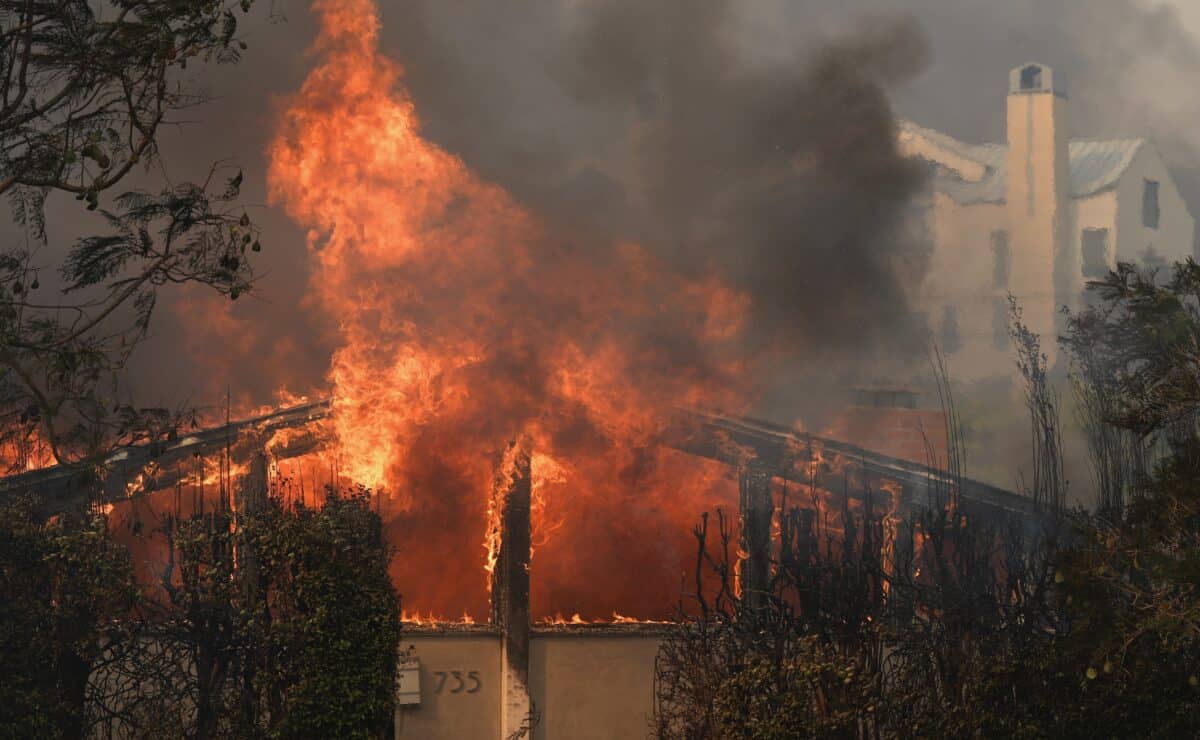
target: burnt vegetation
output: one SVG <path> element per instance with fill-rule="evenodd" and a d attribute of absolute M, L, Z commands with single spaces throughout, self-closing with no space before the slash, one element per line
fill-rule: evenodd
<path fill-rule="evenodd" d="M 1200 568 L 1200 439 L 1197 435 L 1197 342 L 1200 337 L 1200 267 L 1190 260 L 1176 266 L 1166 280 L 1126 264 L 1089 287 L 1097 301 L 1068 320 L 1065 345 L 1093 467 L 1094 505 L 1088 509 L 1066 508 L 1059 406 L 1036 336 L 1025 330 L 1015 303 L 1011 325 L 1031 418 L 1034 470 L 1025 492 L 1044 506 L 1041 520 L 971 520 L 958 509 L 954 483 L 935 493 L 926 509 L 901 518 L 872 503 L 879 494 L 847 490 L 818 506 L 817 494 L 804 506 L 804 491 L 785 492 L 778 505 L 779 540 L 772 554 L 770 586 L 756 598 L 737 589 L 734 528 L 722 516 L 697 528 L 696 586 L 658 657 L 653 733 L 663 738 L 922 737 L 1184 737 L 1200 733 L 1200 601 L 1195 590 Z"/>
<path fill-rule="evenodd" d="M 1019 521 L 978 524 L 956 511 L 952 490 L 938 493 L 923 512 L 901 518 L 888 512 L 885 496 L 867 491 L 856 497 L 845 491 L 819 505 L 816 492 L 785 490 L 780 498 L 778 544 L 773 556 L 771 583 L 752 609 L 750 595 L 735 588 L 731 555 L 736 549 L 728 522 L 719 516 L 714 532 L 706 519 L 697 529 L 698 569 L 711 575 L 698 581 L 693 603 L 684 605 L 684 617 L 662 649 L 658 661 L 655 730 L 660 738 L 957 736 L 978 718 L 969 711 L 986 698 L 997 669 L 1049 631 L 1062 628 L 1047 596 L 1052 577 L 1050 532 L 1029 533 Z"/>

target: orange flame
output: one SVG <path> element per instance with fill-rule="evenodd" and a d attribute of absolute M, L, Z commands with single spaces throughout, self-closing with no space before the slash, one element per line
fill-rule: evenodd
<path fill-rule="evenodd" d="M 727 470 L 655 446 L 672 408 L 702 405 L 738 410 L 746 401 L 737 381 L 745 368 L 730 349 L 742 326 L 748 300 L 713 277 L 679 277 L 636 244 L 572 247 L 577 237 L 530 214 L 503 190 L 481 179 L 458 158 L 426 140 L 399 66 L 378 51 L 379 19 L 372 0 L 317 0 L 317 63 L 300 90 L 287 104 L 270 155 L 271 197 L 308 230 L 315 300 L 339 321 L 341 340 L 328 375 L 334 390 L 336 453 L 347 478 L 387 490 L 383 505 L 389 533 L 400 550 L 392 573 L 407 602 L 440 613 L 483 613 L 486 608 L 485 572 L 496 556 L 488 506 L 494 459 L 506 440 L 528 434 L 535 461 L 533 609 L 536 615 L 561 610 L 604 615 L 618 608 L 659 614 L 679 596 L 680 579 L 692 556 L 689 530 L 701 511 L 736 501 Z M 486 552 L 472 545 L 486 531 Z"/>
<path fill-rule="evenodd" d="M 32 424 L 11 425 L 4 431 L 8 432 L 0 442 L 0 475 L 11 475 L 35 470 L 56 464 L 52 448 L 42 433 L 40 427 Z"/>

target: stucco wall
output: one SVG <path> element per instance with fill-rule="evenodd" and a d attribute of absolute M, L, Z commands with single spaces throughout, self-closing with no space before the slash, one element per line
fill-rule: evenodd
<path fill-rule="evenodd" d="M 1006 204 L 959 205 L 942 193 L 933 196 L 929 227 L 934 247 L 920 299 L 934 339 L 942 344 L 942 324 L 945 306 L 954 306 L 962 347 L 958 352 L 949 353 L 949 365 L 956 379 L 972 381 L 1013 371 L 1011 349 L 994 342 L 993 322 L 997 304 L 1004 304 L 1007 290 L 996 288 L 992 281 L 991 233 L 999 229 L 1009 231 L 1013 262 L 1009 288 L 1018 297 L 1026 312 L 1026 324 L 1037 329 L 1029 314 L 1034 298 L 1028 285 L 1029 265 L 1021 269 L 1022 251 L 1016 243 L 1016 219 Z M 1115 188 L 1070 202 L 1065 248 L 1071 252 L 1064 264 L 1071 267 L 1056 291 L 1055 304 L 1080 308 L 1086 279 L 1082 273 L 1083 229 L 1102 228 L 1110 231 L 1108 263 L 1111 268 L 1118 260 L 1141 262 L 1149 246 L 1168 264 L 1192 255 L 1195 225 L 1161 158 L 1150 143 L 1142 148 Z M 1156 230 L 1142 224 L 1142 188 L 1146 178 L 1160 183 L 1160 225 Z M 1048 258 L 1041 262 L 1041 269 L 1050 270 Z"/>
<path fill-rule="evenodd" d="M 1109 231 L 1107 263 L 1110 268 L 1115 266 L 1118 251 L 1117 204 L 1117 191 L 1113 189 L 1075 200 L 1072 216 L 1072 227 L 1071 247 L 1080 258 L 1073 288 L 1069 295 L 1059 297 L 1059 302 L 1068 305 L 1074 310 L 1080 307 L 1086 281 L 1090 279 L 1084 277 L 1082 264 L 1083 242 L 1083 230 L 1088 229 L 1105 229 Z"/>
<path fill-rule="evenodd" d="M 1009 229 L 1004 204 L 980 204 L 961 206 L 940 192 L 934 197 L 930 228 L 934 248 L 921 297 L 921 307 L 928 317 L 928 324 L 933 337 L 944 350 L 943 327 L 946 306 L 954 306 L 962 348 L 948 355 L 948 362 L 956 380 L 971 380 L 986 377 L 1011 364 L 1007 348 L 998 347 L 994 341 L 993 318 L 997 305 L 1006 305 L 1007 289 L 993 287 L 992 231 Z"/>
<path fill-rule="evenodd" d="M 1153 246 L 1156 251 L 1168 264 L 1193 254 L 1194 222 L 1165 165 L 1152 144 L 1144 145 L 1118 183 L 1117 194 L 1118 205 L 1117 228 L 1118 260 L 1139 262 L 1147 248 Z M 1160 223 L 1157 229 L 1147 228 L 1142 221 L 1142 190 L 1145 179 L 1159 181 Z"/>
<path fill-rule="evenodd" d="M 1039 335 L 1052 336 L 1057 320 L 1056 295 L 1065 291 L 1059 277 L 1070 272 L 1075 256 L 1068 251 L 1070 220 L 1070 165 L 1068 153 L 1068 103 L 1062 95 L 1048 92 L 1014 93 L 1007 97 L 1007 176 L 1006 205 L 1012 257 L 1010 290 L 1021 301 L 1024 325 Z M 1051 366 L 1056 358 L 1056 342 L 1045 342 L 1041 347 Z"/>
<path fill-rule="evenodd" d="M 403 640 L 403 646 L 413 646 L 420 663 L 420 685 L 421 703 L 419 707 L 399 708 L 396 717 L 396 738 L 403 740 L 497 740 L 500 735 L 501 676 L 500 671 L 500 637 L 490 635 L 447 635 L 414 635 Z"/>
<path fill-rule="evenodd" d="M 647 737 L 653 704 L 654 662 L 660 639 L 651 636 L 615 635 L 596 637 L 569 635 L 535 636 L 531 640 L 530 686 L 535 704 L 541 713 L 541 720 L 534 732 L 534 740 L 621 740 Z"/>
<path fill-rule="evenodd" d="M 660 640 L 659 635 L 632 627 L 605 632 L 602 628 L 567 629 L 531 635 L 529 676 L 530 692 L 540 718 L 532 740 L 621 740 L 647 737 L 653 702 L 654 662 Z M 412 645 L 420 662 L 421 706 L 398 710 L 395 736 L 400 740 L 498 740 L 500 736 L 501 689 L 499 636 L 479 635 L 445 634 L 420 634 L 404 639 L 403 646 Z"/>

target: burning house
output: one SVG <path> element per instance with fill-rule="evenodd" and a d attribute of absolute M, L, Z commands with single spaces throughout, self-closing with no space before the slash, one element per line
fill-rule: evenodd
<path fill-rule="evenodd" d="M 772 528 L 782 490 L 806 490 L 818 510 L 835 490 L 848 497 L 877 496 L 891 516 L 943 505 L 952 490 L 962 517 L 1035 522 L 1038 511 L 1027 498 L 923 465 L 921 430 L 901 422 L 916 409 L 908 391 L 865 389 L 843 429 L 857 443 L 882 415 L 896 421 L 897 436 L 856 445 L 750 417 L 771 400 L 764 387 L 786 384 L 779 370 L 808 352 L 822 369 L 826 347 L 901 333 L 889 320 L 904 313 L 908 256 L 898 228 L 924 170 L 896 148 L 895 125 L 880 86 L 912 49 L 887 34 L 862 65 L 843 49 L 820 58 L 799 86 L 814 95 L 835 86 L 853 126 L 800 96 L 770 95 L 785 102 L 769 116 L 789 123 L 779 140 L 731 153 L 711 169 L 741 166 L 745 188 L 709 193 L 684 192 L 669 206 L 691 215 L 694 195 L 727 209 L 720 222 L 656 235 L 679 249 L 655 249 L 627 235 L 577 233 L 566 219 L 547 217 L 427 138 L 400 66 L 379 51 L 379 16 L 370 0 L 316 3 L 321 23 L 314 70 L 284 106 L 270 153 L 270 196 L 307 234 L 313 276 L 307 301 L 337 326 L 326 401 L 290 406 L 114 452 L 100 477 L 54 466 L 7 478 L 0 489 L 37 491 L 48 514 L 87 501 L 119 521 L 147 520 L 164 507 L 188 515 L 215 505 L 237 507 L 266 482 L 282 500 L 316 501 L 326 486 L 366 485 L 397 553 L 390 573 L 404 601 L 406 628 L 396 727 L 400 738 L 508 738 L 539 714 L 533 737 L 624 737 L 644 734 L 662 622 L 674 617 L 696 551 L 691 529 L 702 512 L 738 511 L 742 588 L 753 594 L 771 568 Z M 737 243 L 740 252 L 699 253 L 704 259 L 673 259 L 690 244 Z M 154 568 L 153 537 L 129 542 L 145 567 Z M 661 169 L 688 172 L 689 157 L 676 153 Z M 848 203 L 841 218 L 818 218 Z"/>
<path fill-rule="evenodd" d="M 488 526 L 476 535 L 485 542 L 487 556 L 480 573 L 491 608 L 483 619 L 408 616 L 398 682 L 398 738 L 509 737 L 536 716 L 535 737 L 595 737 L 636 736 L 644 732 L 651 709 L 654 664 L 671 594 L 662 592 L 661 610 L 651 616 L 552 614 L 530 596 L 543 588 L 540 551 L 535 558 L 536 503 L 541 457 L 526 437 L 494 456 L 495 471 L 488 499 Z M 773 556 L 773 528 L 782 491 L 790 486 L 829 498 L 839 488 L 858 500 L 874 493 L 897 520 L 925 508 L 946 506 L 946 492 L 956 492 L 958 513 L 979 522 L 1014 521 L 1033 527 L 1041 518 L 1038 507 L 1027 498 L 971 480 L 955 479 L 930 467 L 760 421 L 678 410 L 663 426 L 659 446 L 698 461 L 709 461 L 726 470 L 744 559 L 739 567 L 741 590 L 751 594 L 765 585 Z M 167 443 L 122 449 L 110 456 L 103 479 L 80 477 L 78 470 L 53 466 L 0 480 L 0 492 L 36 491 L 48 514 L 87 502 L 128 515 L 138 505 L 151 511 L 175 493 L 174 507 L 181 508 L 180 495 L 191 498 L 191 511 L 204 506 L 205 467 L 240 479 L 226 487 L 209 480 L 208 496 L 232 495 L 226 505 L 239 509 L 257 485 L 254 460 L 269 461 L 275 495 L 317 498 L 324 453 L 333 445 L 329 401 L 293 407 L 201 431 Z M 289 468 L 300 471 L 306 464 L 312 492 L 306 493 L 281 479 Z M 640 573 L 652 574 L 662 564 L 637 561 L 624 577 L 636 583 Z M 682 509 L 701 514 L 703 501 L 693 501 L 685 488 L 677 492 Z"/>

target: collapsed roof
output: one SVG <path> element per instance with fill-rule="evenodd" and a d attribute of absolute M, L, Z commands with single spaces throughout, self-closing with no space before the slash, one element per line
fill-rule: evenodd
<path fill-rule="evenodd" d="M 1030 498 L 978 481 L 958 477 L 929 466 L 876 453 L 851 444 L 812 435 L 763 421 L 680 409 L 666 427 L 660 443 L 685 453 L 714 460 L 739 468 L 755 466 L 778 478 L 860 496 L 869 491 L 879 492 L 889 484 L 900 488 L 902 509 L 911 510 L 943 505 L 947 492 L 957 490 L 961 509 L 990 518 L 1017 518 L 1032 526 L 1040 517 L 1040 509 Z M 261 450 L 274 433 L 288 428 L 298 431 L 266 452 L 276 460 L 298 457 L 323 447 L 332 439 L 321 423 L 332 413 L 330 401 L 317 401 L 203 430 L 176 440 L 117 449 L 107 458 L 101 478 L 89 471 L 61 465 L 0 478 L 0 495 L 27 492 L 37 495 L 47 516 L 89 502 L 104 504 L 124 500 L 130 496 L 130 484 L 153 465 L 155 475 L 136 486 L 136 496 L 174 487 L 180 479 L 182 463 L 192 457 L 231 451 L 231 456 L 248 458 L 257 450 Z M 816 459 L 838 462 L 838 467 L 816 471 L 806 463 Z"/>

